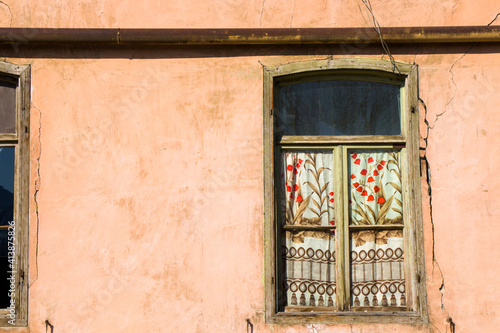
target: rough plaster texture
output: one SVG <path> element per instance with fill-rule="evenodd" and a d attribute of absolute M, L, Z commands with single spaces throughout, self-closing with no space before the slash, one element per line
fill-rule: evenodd
<path fill-rule="evenodd" d="M 361 0 L 334 1 L 330 0 L 217 0 L 211 1 L 189 0 L 176 0 L 160 1 L 146 0 L 138 2 L 129 0 L 117 1 L 107 0 L 69 1 L 53 0 L 6 0 L 0 3 L 0 21 L 3 26 L 23 27 L 78 28 L 120 27 L 125 28 L 209 28 L 306 27 L 348 27 L 371 26 L 371 21 Z M 417 1 L 383 0 L 374 0 L 371 5 L 381 25 L 391 26 L 482 25 L 489 23 L 499 10 L 498 3 L 490 0 L 446 0 L 442 1 L 430 0 Z"/>
<path fill-rule="evenodd" d="M 499 46 L 410 47 L 393 49 L 395 59 L 419 64 L 422 152 L 429 163 L 422 176 L 427 288 L 431 325 L 418 327 L 402 325 L 327 325 L 273 326 L 264 324 L 263 262 L 262 65 L 276 65 L 299 60 L 358 55 L 381 58 L 380 48 L 337 48 L 276 50 L 276 55 L 226 50 L 216 53 L 171 51 L 128 51 L 124 54 L 95 50 L 50 52 L 6 60 L 32 65 L 30 257 L 29 327 L 8 332 L 47 332 L 46 319 L 60 332 L 250 332 L 247 319 L 253 324 L 253 332 L 450 332 L 449 317 L 460 332 L 494 332 L 499 325 L 498 248 L 500 209 L 496 199 L 500 194 L 498 171 L 500 139 L 499 88 Z M 53 1 L 5 1 L 0 4 L 0 21 L 5 26 L 36 27 L 351 27 L 371 25 L 360 1 L 198 1 Z M 493 1 L 388 1 L 373 1 L 373 8 L 382 26 L 485 25 L 492 21 L 498 9 Z"/>

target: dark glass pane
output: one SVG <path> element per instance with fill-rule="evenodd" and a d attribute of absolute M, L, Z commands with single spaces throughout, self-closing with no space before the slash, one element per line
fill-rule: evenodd
<path fill-rule="evenodd" d="M 16 129 L 16 85 L 9 83 L 0 81 L 0 133 L 15 133 Z"/>
<path fill-rule="evenodd" d="M 0 230 L 0 308 L 6 308 L 10 306 L 10 299 L 9 295 L 10 284 L 10 280 L 7 279 L 11 277 L 11 273 L 12 269 L 9 267 L 8 256 L 8 230 Z"/>
<path fill-rule="evenodd" d="M 334 81 L 319 81 L 302 83 L 279 87 L 277 122 L 279 135 L 401 135 L 400 122 L 400 86 L 376 82 L 338 80 Z"/>
<path fill-rule="evenodd" d="M 13 220 L 14 196 L 14 161 L 15 151 L 14 147 L 0 147 L 0 225 L 6 225 Z"/>

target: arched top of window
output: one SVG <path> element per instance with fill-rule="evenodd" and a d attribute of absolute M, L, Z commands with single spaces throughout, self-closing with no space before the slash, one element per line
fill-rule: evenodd
<path fill-rule="evenodd" d="M 416 97 L 416 65 L 379 59 L 359 58 L 333 58 L 324 60 L 316 60 L 290 63 L 279 66 L 265 68 L 265 91 L 272 91 L 269 101 L 274 114 L 273 121 L 274 132 L 278 139 L 295 137 L 328 136 L 397 136 L 403 138 L 407 136 L 409 106 L 414 104 Z"/>

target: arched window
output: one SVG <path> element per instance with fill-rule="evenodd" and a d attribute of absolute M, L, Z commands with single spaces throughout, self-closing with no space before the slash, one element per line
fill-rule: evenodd
<path fill-rule="evenodd" d="M 427 316 L 425 298 L 418 140 L 418 126 L 416 66 L 397 62 L 397 72 L 389 61 L 366 59 L 331 59 L 289 64 L 272 68 L 264 68 L 265 188 L 266 318 L 268 322 L 281 323 L 311 322 L 332 323 L 369 322 L 424 322 Z"/>

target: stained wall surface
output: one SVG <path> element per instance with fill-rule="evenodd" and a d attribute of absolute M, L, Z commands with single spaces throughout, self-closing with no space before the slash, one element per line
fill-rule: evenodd
<path fill-rule="evenodd" d="M 423 169 L 422 178 L 427 293 L 431 324 L 427 325 L 268 325 L 264 323 L 263 246 L 263 66 L 273 66 L 302 60 L 347 57 L 387 58 L 378 46 L 314 47 L 231 48 L 220 50 L 174 48 L 113 51 L 92 48 L 43 50 L 39 52 L 6 50 L 9 62 L 32 65 L 30 218 L 29 327 L 8 332 L 47 332 L 46 319 L 54 326 L 54 332 L 248 332 L 247 318 L 257 332 L 450 332 L 450 317 L 458 332 L 495 332 L 500 324 L 498 277 L 500 198 L 500 178 L 496 176 L 500 162 L 500 96 L 496 93 L 500 88 L 500 47 L 496 45 L 449 45 L 391 47 L 395 60 L 419 64 L 421 155 L 428 160 L 428 169 Z M 18 1 L 0 2 L 0 23 L 15 27 L 124 28 L 245 27 L 364 27 L 372 25 L 362 1 L 230 1 L 65 1 Z M 487 25 L 495 19 L 498 9 L 494 1 L 388 1 L 371 1 L 375 15 L 382 26 Z"/>

